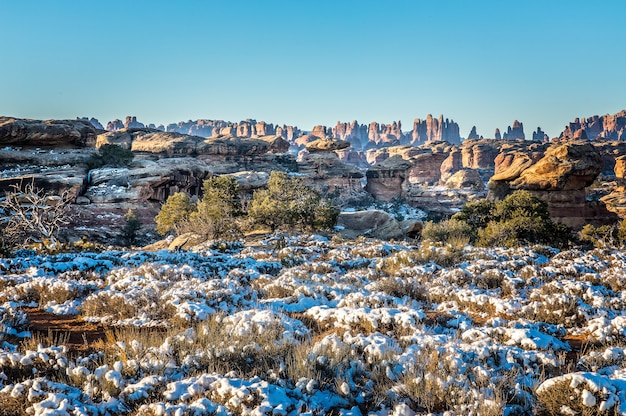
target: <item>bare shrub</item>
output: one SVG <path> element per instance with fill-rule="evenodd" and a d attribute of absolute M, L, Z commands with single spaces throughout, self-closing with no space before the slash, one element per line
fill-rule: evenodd
<path fill-rule="evenodd" d="M 62 246 L 58 235 L 60 230 L 69 223 L 69 214 L 71 199 L 69 192 L 65 191 L 60 195 L 52 195 L 35 186 L 34 181 L 30 183 L 13 185 L 13 191 L 6 192 L 4 199 L 0 204 L 0 208 L 4 211 L 6 215 L 3 232 L 3 241 L 11 247 L 25 247 L 31 244 L 36 244 L 42 249 L 57 250 Z"/>

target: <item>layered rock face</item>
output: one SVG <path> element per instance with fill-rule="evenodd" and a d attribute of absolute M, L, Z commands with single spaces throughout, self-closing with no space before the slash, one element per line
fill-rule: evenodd
<path fill-rule="evenodd" d="M 96 147 L 100 147 L 104 144 L 115 144 L 135 152 L 142 152 L 160 154 L 171 156 L 190 155 L 250 156 L 262 155 L 268 152 L 283 153 L 288 150 L 289 144 L 280 136 L 268 136 L 251 139 L 247 139 L 236 137 L 206 138 L 150 129 L 124 129 L 119 131 L 103 133 L 97 137 Z"/>
<path fill-rule="evenodd" d="M 585 188 L 590 185 L 601 172 L 603 164 L 602 157 L 595 147 L 588 143 L 580 142 L 571 142 L 550 146 L 539 160 L 533 163 L 531 156 L 524 157 L 520 155 L 511 162 L 507 168 L 502 168 L 489 180 L 489 198 L 495 200 L 501 199 L 515 190 L 527 190 L 537 197 L 546 201 L 552 218 L 573 227 L 580 227 L 588 222 L 597 223 L 614 220 L 603 205 L 596 202 L 587 202 Z"/>
<path fill-rule="evenodd" d="M 430 113 L 425 120 L 417 119 L 414 120 L 413 129 L 411 133 L 411 144 L 416 145 L 433 141 L 446 141 L 453 144 L 457 144 L 461 142 L 458 124 L 452 120 L 444 119 L 442 114 L 438 119 L 434 119 Z"/>
<path fill-rule="evenodd" d="M 626 110 L 621 111 L 612 115 L 607 114 L 603 116 L 596 115 L 586 118 L 576 118 L 573 122 L 569 123 L 559 137 L 562 139 L 573 139 L 578 131 L 584 130 L 588 139 L 593 140 L 593 139 L 602 138 L 612 140 L 626 140 Z"/>
<path fill-rule="evenodd" d="M 53 147 L 57 146 L 72 147 L 78 147 L 93 146 L 96 138 L 97 132 L 90 122 L 82 120 L 38 120 L 20 119 L 0 116 L 0 146 L 10 146 L 14 145 L 32 147 Z"/>
<path fill-rule="evenodd" d="M 464 168 L 477 169 L 492 170 L 494 167 L 494 161 L 500 150 L 499 149 L 501 144 L 500 142 L 488 139 L 480 139 L 478 140 L 465 140 L 461 146 L 461 151 L 462 165 Z"/>
<path fill-rule="evenodd" d="M 361 182 L 363 175 L 359 169 L 354 165 L 343 162 L 336 152 L 349 148 L 350 143 L 344 140 L 325 138 L 313 141 L 307 145 L 306 151 L 302 153 L 298 160 L 298 173 L 303 174 L 306 182 L 324 194 L 332 193 L 341 201 L 361 199 L 365 196 Z"/>

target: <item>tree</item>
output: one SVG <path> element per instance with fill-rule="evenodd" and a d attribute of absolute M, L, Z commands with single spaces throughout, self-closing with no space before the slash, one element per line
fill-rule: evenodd
<path fill-rule="evenodd" d="M 284 172 L 272 171 L 266 190 L 256 190 L 248 211 L 248 216 L 253 224 L 270 227 L 273 233 L 278 228 L 313 230 L 332 228 L 336 223 L 339 211 L 329 200 L 322 198 L 316 190 L 306 185 L 300 177 L 290 176 Z"/>
<path fill-rule="evenodd" d="M 179 192 L 168 197 L 168 198 L 155 218 L 157 226 L 156 229 L 161 236 L 173 231 L 177 234 L 181 233 L 185 222 L 188 221 L 191 214 L 196 208 L 192 203 L 189 196 L 183 192 Z"/>
<path fill-rule="evenodd" d="M 94 153 L 88 161 L 89 167 L 93 169 L 105 166 L 118 167 L 128 166 L 132 162 L 134 155 L 131 150 L 125 149 L 118 145 L 112 144 L 104 144 L 98 149 L 98 153 Z"/>
<path fill-rule="evenodd" d="M 141 223 L 136 213 L 129 209 L 125 216 L 125 224 L 122 230 L 121 236 L 123 241 L 126 246 L 130 246 L 135 244 L 136 240 L 137 232 L 141 227 Z"/>
<path fill-rule="evenodd" d="M 12 186 L 13 190 L 5 193 L 4 199 L 0 204 L 0 208 L 4 211 L 3 244 L 9 247 L 24 247 L 36 242 L 44 249 L 58 249 L 61 244 L 58 234 L 61 229 L 69 223 L 69 213 L 71 200 L 69 192 L 65 191 L 60 195 L 53 195 L 36 186 L 32 182 L 27 184 L 17 184 Z"/>
<path fill-rule="evenodd" d="M 219 176 L 211 178 L 203 182 L 203 196 L 196 206 L 196 210 L 190 214 L 190 225 L 194 232 L 205 235 L 206 237 L 214 239 L 233 239 L 238 237 L 242 233 L 236 218 L 242 214 L 238 184 L 234 178 L 227 176 Z"/>

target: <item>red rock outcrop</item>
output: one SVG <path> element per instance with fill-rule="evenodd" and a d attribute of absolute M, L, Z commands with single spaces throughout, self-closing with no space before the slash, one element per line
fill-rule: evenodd
<path fill-rule="evenodd" d="M 626 110 L 621 111 L 612 115 L 607 114 L 603 116 L 596 115 L 586 118 L 577 118 L 566 126 L 559 138 L 564 139 L 573 139 L 578 131 L 584 130 L 588 139 L 593 140 L 598 138 L 602 138 L 612 140 L 626 140 Z"/>
<path fill-rule="evenodd" d="M 603 204 L 595 202 L 587 202 L 585 188 L 591 184 L 600 173 L 602 169 L 602 157 L 593 145 L 583 142 L 569 142 L 550 146 L 541 159 L 527 167 L 529 161 L 520 155 L 515 163 L 511 163 L 508 168 L 502 170 L 491 178 L 489 182 L 489 198 L 496 200 L 502 199 L 511 192 L 515 190 L 527 190 L 537 197 L 546 201 L 552 218 L 573 227 L 580 227 L 588 222 L 599 223 L 606 221 L 613 221 L 614 217 L 607 211 Z"/>
<path fill-rule="evenodd" d="M 483 138 L 477 134 L 476 126 L 473 126 L 470 132 L 467 137 L 467 139 L 478 139 Z"/>

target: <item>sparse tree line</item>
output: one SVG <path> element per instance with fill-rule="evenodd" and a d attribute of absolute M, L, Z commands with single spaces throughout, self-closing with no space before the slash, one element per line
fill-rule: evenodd
<path fill-rule="evenodd" d="M 155 219 L 157 232 L 161 235 L 193 233 L 212 240 L 237 240 L 247 232 L 258 230 L 275 232 L 300 230 L 306 232 L 332 229 L 337 221 L 339 210 L 331 201 L 306 184 L 301 177 L 275 171 L 271 173 L 267 186 L 254 192 L 252 198 L 242 198 L 236 180 L 228 176 L 216 176 L 204 181 L 202 198 L 192 197 L 184 193 L 176 193 L 167 199 Z M 552 221 L 549 215 L 547 203 L 525 191 L 517 191 L 501 201 L 493 202 L 485 199 L 471 202 L 449 219 L 437 222 L 427 221 L 420 236 L 425 240 L 456 245 L 471 244 L 479 246 L 516 246 L 532 244 L 543 244 L 558 247 L 573 245 L 623 247 L 626 243 L 626 220 L 612 225 L 594 226 L 589 224 L 577 233 L 563 225 Z M 0 199 L 0 252 L 6 254 L 18 248 L 33 248 L 43 251 L 60 251 L 68 248 L 60 233 L 69 222 L 71 201 L 68 194 L 51 195 L 31 183 L 17 184 Z M 115 145 L 104 145 L 87 161 L 90 168 L 106 166 L 124 166 L 132 163 L 133 153 Z M 134 212 L 130 211 L 124 217 L 125 223 L 119 234 L 120 245 L 134 245 L 141 223 Z"/>
<path fill-rule="evenodd" d="M 422 238 L 431 241 L 458 245 L 469 244 L 486 247 L 511 247 L 535 244 L 541 244 L 561 248 L 572 245 L 603 247 L 609 246 L 618 247 L 626 245 L 626 220 L 612 225 L 595 226 L 588 224 L 576 234 L 569 227 L 551 220 L 546 202 L 533 196 L 528 191 L 516 191 L 501 201 L 495 202 L 484 199 L 470 202 L 448 220 L 437 222 L 427 221 L 422 231 Z"/>
<path fill-rule="evenodd" d="M 235 179 L 227 176 L 212 177 L 203 183 L 203 197 L 194 202 L 187 194 L 177 193 L 169 197 L 156 217 L 157 232 L 162 235 L 170 233 L 178 235 L 190 232 L 201 235 L 208 239 L 223 239 L 230 240 L 240 238 L 244 232 L 259 229 L 274 231 L 289 231 L 293 230 L 312 231 L 332 228 L 336 223 L 339 211 L 329 199 L 324 198 L 314 189 L 306 185 L 300 176 L 291 176 L 284 172 L 275 171 L 271 173 L 266 189 L 255 190 L 251 200 L 243 201 L 240 197 L 239 188 Z"/>

